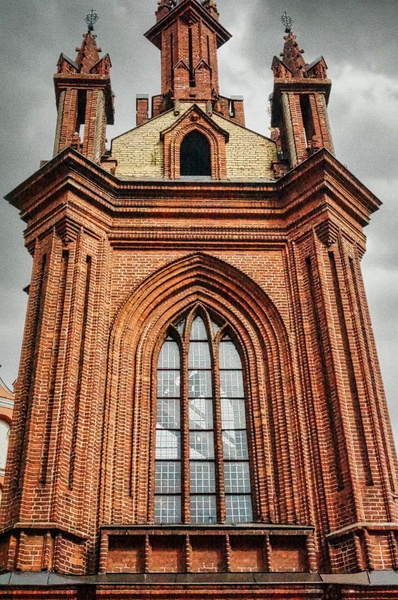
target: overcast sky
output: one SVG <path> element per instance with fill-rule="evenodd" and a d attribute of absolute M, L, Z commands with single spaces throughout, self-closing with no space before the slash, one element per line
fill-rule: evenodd
<path fill-rule="evenodd" d="M 396 67 L 398 7 L 396 0 L 218 0 L 221 22 L 234 36 L 219 52 L 221 91 L 224 95 L 245 95 L 247 127 L 268 135 L 267 99 L 272 90 L 272 75 L 270 68 L 273 56 L 282 52 L 284 31 L 279 18 L 286 9 L 293 19 L 295 32 L 307 63 L 324 54 L 334 84 L 329 107 L 337 157 L 385 203 L 367 228 L 368 250 L 363 262 L 363 269 L 386 390 L 397 439 L 398 431 L 397 359 L 398 355 L 398 272 L 397 249 L 398 225 L 398 173 L 397 169 L 398 111 L 398 71 Z M 116 95 L 116 125 L 108 130 L 109 140 L 135 125 L 135 97 L 136 93 L 157 94 L 160 89 L 159 52 L 142 35 L 153 25 L 157 0 L 97 0 L 93 3 L 80 0 L 1 0 L 0 9 L 1 100 L 0 193 L 1 197 L 38 169 L 40 159 L 51 159 L 56 117 L 52 78 L 60 52 L 64 52 L 73 59 L 85 28 L 84 17 L 93 7 L 100 16 L 96 29 L 99 46 L 111 55 L 113 88 Z M 0 204 L 0 365 L 0 375 L 9 386 L 16 379 L 27 296 L 21 290 L 29 283 L 31 260 L 23 245 L 23 226 L 16 211 L 3 200 Z"/>

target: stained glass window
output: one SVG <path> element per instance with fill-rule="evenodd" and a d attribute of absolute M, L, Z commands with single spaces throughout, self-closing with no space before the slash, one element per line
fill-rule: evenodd
<path fill-rule="evenodd" d="M 172 326 L 159 354 L 157 372 L 157 411 L 155 457 L 155 488 L 154 517 L 156 523 L 186 523 L 205 524 L 222 522 L 231 523 L 249 522 L 253 521 L 248 442 L 246 427 L 246 400 L 241 357 L 226 324 L 212 319 L 204 310 L 200 309 L 179 320 Z M 191 499 L 187 505 L 182 507 L 182 497 Z"/>

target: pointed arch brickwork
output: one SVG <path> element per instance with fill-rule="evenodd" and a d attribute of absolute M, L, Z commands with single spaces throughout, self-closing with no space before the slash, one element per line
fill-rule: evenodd
<path fill-rule="evenodd" d="M 185 137 L 190 133 L 195 130 L 199 132 L 206 137 L 210 145 L 211 163 L 211 177 L 218 180 L 226 178 L 226 144 L 229 138 L 229 134 L 216 124 L 197 106 L 193 106 L 190 110 L 186 112 L 180 120 L 167 130 L 163 131 L 161 135 L 164 145 L 164 176 L 173 179 L 178 179 L 180 176 L 180 153 L 181 145 Z"/>
<path fill-rule="evenodd" d="M 295 499 L 295 463 L 300 460 L 300 448 L 291 437 L 290 421 L 294 403 L 294 394 L 291 385 L 291 359 L 286 331 L 278 311 L 265 293 L 245 275 L 234 268 L 208 255 L 195 254 L 170 264 L 151 276 L 134 292 L 120 312 L 114 324 L 110 344 L 103 472 L 103 489 L 101 521 L 106 524 L 130 523 L 135 524 L 148 522 L 151 483 L 148 468 L 148 457 L 152 458 L 156 357 L 168 326 L 179 316 L 196 305 L 204 307 L 212 314 L 221 316 L 235 333 L 244 355 L 244 367 L 249 399 L 249 427 L 254 488 L 253 493 L 255 521 L 293 523 L 300 519 Z"/>

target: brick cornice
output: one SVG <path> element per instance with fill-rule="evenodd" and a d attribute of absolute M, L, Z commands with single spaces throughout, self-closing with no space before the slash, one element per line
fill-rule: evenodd
<path fill-rule="evenodd" d="M 72 148 L 68 147 L 62 151 L 7 195 L 4 197 L 8 202 L 20 210 L 22 219 L 27 220 L 36 209 L 51 196 L 56 195 L 65 184 L 73 180 L 78 173 L 83 173 L 86 177 L 87 183 L 96 193 L 100 190 L 106 190 L 110 192 L 118 181 L 116 178 Z"/>
<path fill-rule="evenodd" d="M 304 78 L 300 79 L 286 78 L 277 78 L 274 82 L 274 94 L 280 94 L 284 92 L 301 92 L 316 91 L 325 93 L 327 100 L 329 97 L 332 84 L 331 80 L 327 79 L 318 79 Z"/>
<path fill-rule="evenodd" d="M 398 532 L 398 523 L 382 523 L 362 522 L 358 522 L 360 523 L 355 523 L 340 529 L 341 530 L 333 531 L 326 535 L 326 538 L 330 540 L 346 536 L 348 534 L 359 530 L 378 531 L 378 532 L 385 531 L 391 531 Z"/>
<path fill-rule="evenodd" d="M 184 237 L 188 219 L 190 234 L 203 235 L 201 219 L 206 218 L 206 232 L 215 238 L 231 234 L 231 239 L 239 235 L 242 240 L 257 240 L 266 232 L 268 243 L 274 235 L 285 236 L 290 231 L 302 234 L 314 226 L 327 244 L 332 243 L 337 229 L 343 227 L 361 236 L 360 228 L 367 224 L 371 213 L 379 208 L 381 202 L 363 185 L 329 152 L 323 149 L 310 157 L 278 181 L 248 181 L 184 180 L 120 180 L 71 148 L 67 148 L 5 197 L 11 204 L 20 209 L 22 217 L 34 231 L 39 217 L 42 225 L 61 207 L 69 212 L 69 218 L 75 213 L 82 213 L 95 222 L 116 241 L 120 233 L 121 239 L 168 238 L 178 240 L 180 228 Z M 209 211 L 220 222 L 215 229 L 208 223 Z M 165 219 L 181 218 L 181 225 L 167 226 Z M 118 221 L 122 217 L 129 230 L 126 238 L 125 226 L 119 230 Z M 143 217 L 147 222 L 144 228 L 140 221 Z"/>
<path fill-rule="evenodd" d="M 277 182 L 277 187 L 284 195 L 291 208 L 294 203 L 302 202 L 303 196 L 315 193 L 322 190 L 330 193 L 344 209 L 355 215 L 362 226 L 367 225 L 371 214 L 379 209 L 381 201 L 327 150 L 323 148 L 304 161 Z"/>

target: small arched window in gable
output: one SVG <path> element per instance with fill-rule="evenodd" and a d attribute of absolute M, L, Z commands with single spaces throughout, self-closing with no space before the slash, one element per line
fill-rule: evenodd
<path fill-rule="evenodd" d="M 201 133 L 197 130 L 193 130 L 185 136 L 181 144 L 180 153 L 180 176 L 211 176 L 211 155 L 210 144 L 206 136 Z"/>

